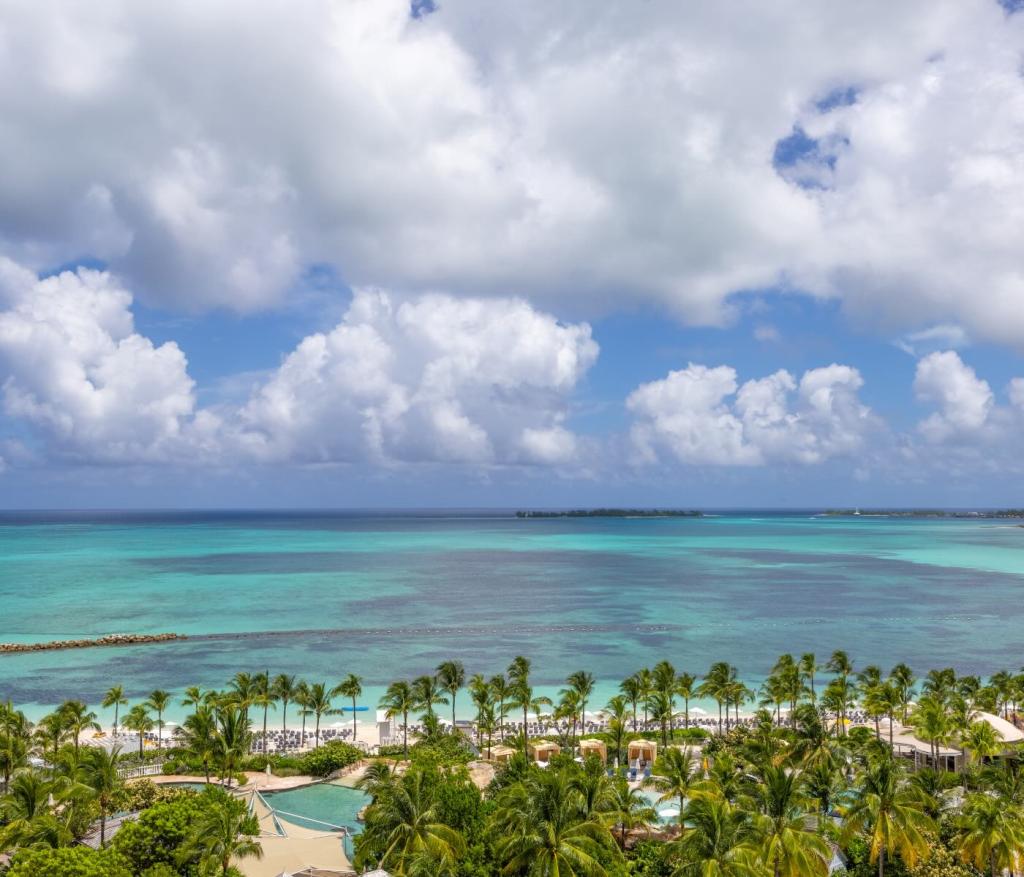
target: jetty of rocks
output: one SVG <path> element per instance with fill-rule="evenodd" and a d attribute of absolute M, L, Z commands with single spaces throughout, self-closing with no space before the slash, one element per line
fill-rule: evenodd
<path fill-rule="evenodd" d="M 124 646 L 140 644 L 165 642 L 186 639 L 184 635 L 172 633 L 162 633 L 160 634 L 114 634 L 92 639 L 58 640 L 36 643 L 0 643 L 0 653 L 16 653 L 109 646 Z"/>

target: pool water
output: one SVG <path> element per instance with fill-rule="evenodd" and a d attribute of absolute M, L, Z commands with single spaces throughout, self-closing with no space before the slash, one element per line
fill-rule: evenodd
<path fill-rule="evenodd" d="M 658 815 L 657 824 L 662 825 L 678 824 L 678 798 L 674 798 L 659 804 L 657 800 L 661 797 L 661 793 L 653 790 L 643 790 L 641 794 L 650 802 L 650 806 L 654 807 Z"/>
<path fill-rule="evenodd" d="M 332 783 L 323 783 L 279 792 L 266 793 L 264 797 L 269 806 L 283 819 L 294 824 L 316 830 L 325 830 L 330 826 L 344 826 L 353 834 L 361 832 L 362 827 L 356 815 L 370 802 L 370 797 L 359 790 Z"/>

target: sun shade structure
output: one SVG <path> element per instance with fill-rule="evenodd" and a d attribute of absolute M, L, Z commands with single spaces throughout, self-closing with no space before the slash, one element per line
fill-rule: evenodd
<path fill-rule="evenodd" d="M 499 763 L 506 763 L 516 754 L 517 750 L 513 748 L 505 746 L 495 746 L 490 748 L 490 760 Z"/>
<path fill-rule="evenodd" d="M 591 757 L 596 757 L 600 759 L 602 763 L 607 763 L 607 748 L 604 742 L 598 739 L 584 739 L 579 743 L 580 756 L 584 759 Z"/>
<path fill-rule="evenodd" d="M 529 750 L 534 760 L 539 763 L 546 763 L 550 761 L 552 756 L 559 754 L 562 748 L 556 743 L 548 741 L 541 741 L 529 744 Z"/>
<path fill-rule="evenodd" d="M 635 740 L 628 743 L 627 758 L 631 764 L 636 761 L 642 761 L 648 763 L 655 761 L 657 754 L 657 744 L 651 741 L 643 740 Z"/>

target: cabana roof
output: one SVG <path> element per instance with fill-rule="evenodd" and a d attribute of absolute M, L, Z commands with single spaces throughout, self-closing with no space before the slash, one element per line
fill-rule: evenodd
<path fill-rule="evenodd" d="M 984 721 L 993 727 L 999 737 L 1004 744 L 1010 745 L 1019 743 L 1024 740 L 1024 733 L 1010 722 L 996 715 L 985 712 L 976 712 L 972 718 Z"/>

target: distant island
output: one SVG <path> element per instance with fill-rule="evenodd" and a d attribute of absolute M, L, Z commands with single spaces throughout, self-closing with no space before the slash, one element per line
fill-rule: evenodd
<path fill-rule="evenodd" d="M 600 508 L 592 509 L 529 511 L 516 511 L 516 518 L 553 518 L 582 517 L 649 518 L 676 517 L 697 518 L 704 516 L 701 511 L 693 510 L 661 509 L 637 509 Z"/>
<path fill-rule="evenodd" d="M 955 511 L 924 509 L 830 509 L 822 513 L 827 516 L 884 516 L 910 518 L 945 518 L 1020 519 L 1024 518 L 1024 509 L 1013 509 L 982 511 Z"/>

